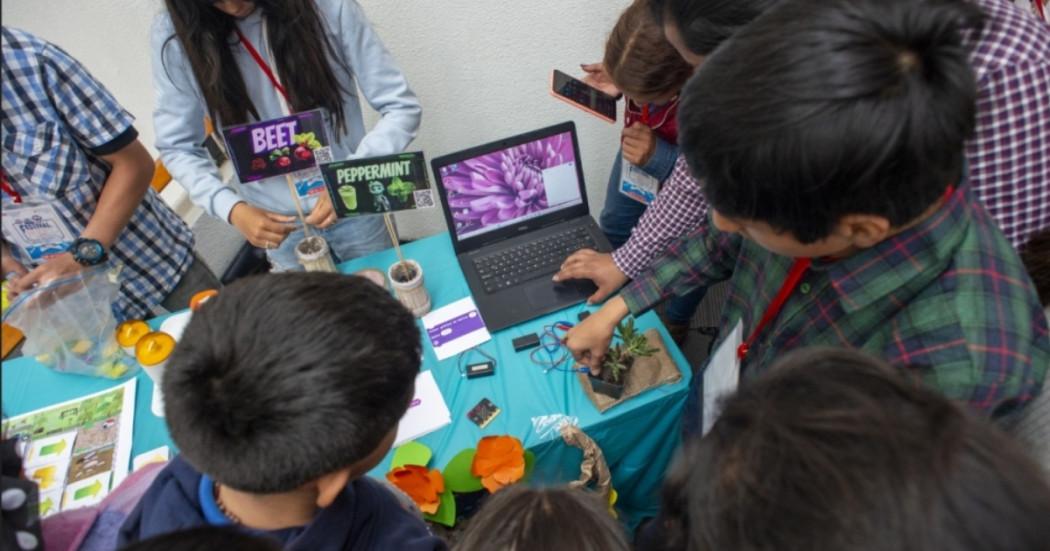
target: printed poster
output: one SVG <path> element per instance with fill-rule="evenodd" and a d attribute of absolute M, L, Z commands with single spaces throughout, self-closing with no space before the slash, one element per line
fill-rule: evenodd
<path fill-rule="evenodd" d="M 127 476 L 132 444 L 136 379 L 107 390 L 7 419 L 2 422 L 2 431 L 5 438 L 18 437 L 24 446 L 24 470 L 27 477 L 38 484 L 40 495 L 39 503 L 41 518 L 61 512 L 98 503 Z"/>
<path fill-rule="evenodd" d="M 223 128 L 221 132 L 226 143 L 227 149 L 241 183 L 245 184 L 271 177 L 316 168 L 318 162 L 328 162 L 332 161 L 330 145 L 322 110 L 316 109 L 264 121 Z"/>
<path fill-rule="evenodd" d="M 385 213 L 431 207 L 435 205 L 426 170 L 424 155 L 420 152 L 393 155 L 321 164 L 320 168 L 337 214 L 340 218 L 360 215 Z"/>

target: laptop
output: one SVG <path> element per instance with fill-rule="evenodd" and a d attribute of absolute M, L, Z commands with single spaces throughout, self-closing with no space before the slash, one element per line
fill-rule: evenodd
<path fill-rule="evenodd" d="M 495 331 L 577 304 L 595 292 L 596 288 L 589 279 L 555 283 L 551 279 L 567 256 L 579 249 L 588 248 L 608 253 L 612 248 L 589 212 L 575 126 L 571 121 L 433 159 L 432 166 L 454 249 L 477 306 L 488 328 Z"/>

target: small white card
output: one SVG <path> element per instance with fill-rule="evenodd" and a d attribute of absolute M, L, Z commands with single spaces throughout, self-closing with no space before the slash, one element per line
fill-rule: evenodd
<path fill-rule="evenodd" d="M 647 205 L 652 203 L 655 199 L 659 191 L 660 185 L 660 181 L 647 173 L 643 169 L 625 160 L 624 159 L 622 167 L 622 180 L 620 186 L 620 192 L 624 195 L 630 198 Z"/>
<path fill-rule="evenodd" d="M 722 408 L 720 400 L 726 396 L 735 392 L 739 383 L 740 363 L 737 353 L 739 347 L 743 341 L 742 319 L 739 321 L 729 335 L 712 355 L 703 374 L 703 402 L 702 435 L 706 435 L 720 416 Z"/>
<path fill-rule="evenodd" d="M 132 472 L 137 471 L 141 468 L 150 464 L 157 463 L 163 463 L 169 460 L 170 456 L 170 449 L 166 446 L 162 446 L 146 452 L 145 452 L 134 457 L 132 461 Z"/>
<path fill-rule="evenodd" d="M 415 381 L 415 393 L 407 411 L 399 422 L 394 447 L 439 429 L 451 423 L 450 413 L 434 377 L 430 370 L 419 373 Z"/>
<path fill-rule="evenodd" d="M 422 322 L 439 361 L 444 360 L 491 340 L 491 336 L 486 327 L 472 297 L 466 297 L 429 313 L 422 318 Z"/>

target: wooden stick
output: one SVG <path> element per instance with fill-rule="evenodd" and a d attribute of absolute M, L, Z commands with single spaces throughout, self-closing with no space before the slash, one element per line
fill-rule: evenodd
<path fill-rule="evenodd" d="M 408 270 L 408 266 L 400 248 L 398 235 L 390 214 L 383 214 L 384 221 L 396 252 L 399 259 L 399 263 L 404 266 L 404 270 Z"/>
<path fill-rule="evenodd" d="M 302 206 L 300 201 L 292 179 L 291 173 L 286 173 L 286 180 L 296 208 L 299 217 L 303 225 L 305 237 L 311 237 L 311 231 L 308 224 L 306 222 Z"/>

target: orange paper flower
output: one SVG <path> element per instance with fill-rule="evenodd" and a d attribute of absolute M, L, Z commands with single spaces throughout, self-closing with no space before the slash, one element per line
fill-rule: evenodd
<path fill-rule="evenodd" d="M 440 494 L 444 492 L 444 480 L 440 472 L 436 470 L 429 470 L 425 467 L 413 465 L 407 465 L 394 469 L 387 473 L 387 479 L 393 484 L 408 495 L 415 502 L 422 512 L 429 514 L 435 514 L 440 506 Z"/>
<path fill-rule="evenodd" d="M 480 478 L 484 487 L 492 494 L 505 486 L 516 483 L 524 477 L 525 471 L 524 449 L 521 442 L 517 438 L 510 436 L 486 436 L 479 441 L 471 469 L 473 475 Z"/>

